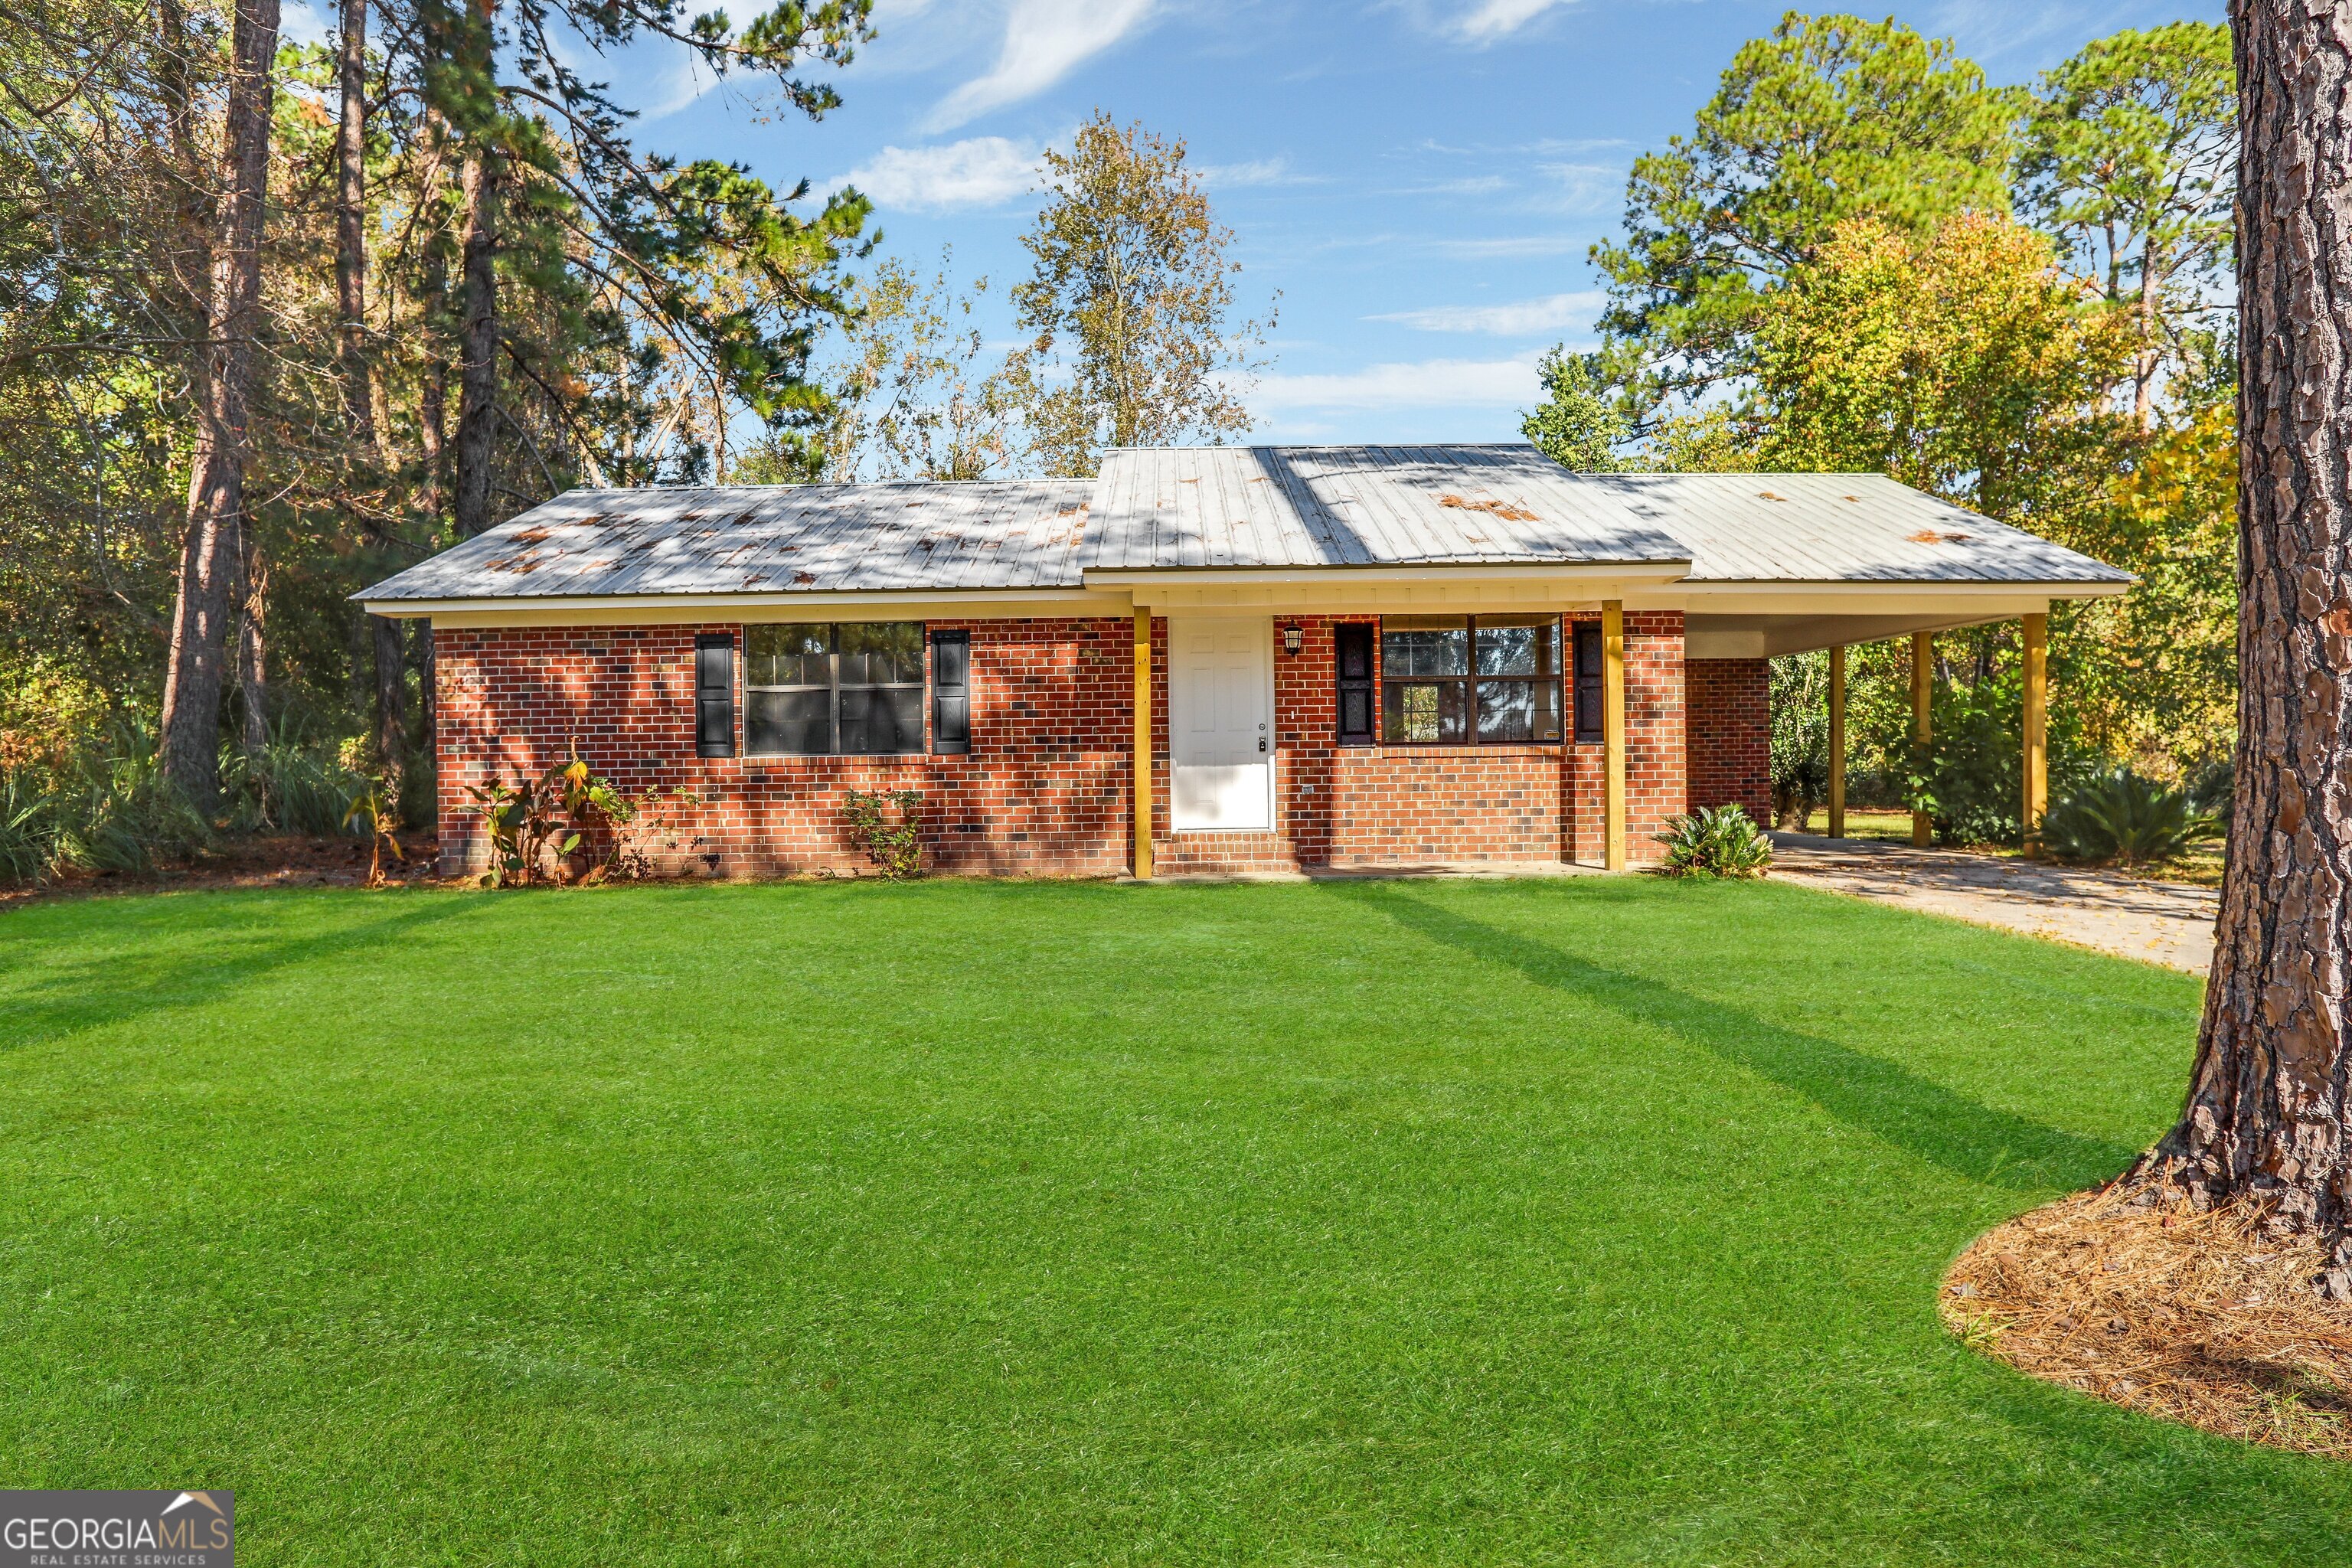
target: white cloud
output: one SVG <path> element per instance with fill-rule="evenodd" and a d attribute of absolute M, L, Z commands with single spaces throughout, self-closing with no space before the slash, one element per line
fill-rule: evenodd
<path fill-rule="evenodd" d="M 326 16 L 303 0 L 287 0 L 281 8 L 280 35 L 283 41 L 303 45 L 324 45 L 332 40 L 332 31 Z"/>
<path fill-rule="evenodd" d="M 1196 172 L 1203 184 L 1211 188 L 1234 188 L 1305 183 L 1307 177 L 1291 174 L 1286 158 L 1276 157 L 1231 164 L 1206 164 L 1198 166 Z"/>
<path fill-rule="evenodd" d="M 1474 43 L 1491 43 L 1512 33 L 1546 12 L 1569 0 L 1479 0 L 1473 9 L 1454 26 L 1459 37 Z"/>
<path fill-rule="evenodd" d="M 1445 359 L 1374 364 L 1355 372 L 1334 374 L 1268 374 L 1245 397 L 1253 411 L 1271 412 L 1296 409 L 1430 407 L 1434 406 L 1494 407 L 1532 405 L 1541 396 L 1533 355 L 1503 360 Z"/>
<path fill-rule="evenodd" d="M 1612 212 L 1622 196 L 1626 172 L 1619 166 L 1586 163 L 1539 163 L 1538 169 L 1555 186 L 1538 205 L 1549 209 L 1574 215 L 1596 215 Z"/>
<path fill-rule="evenodd" d="M 717 76 L 701 67 L 692 51 L 681 48 L 670 68 L 649 83 L 646 100 L 637 104 L 642 121 L 656 121 L 688 108 L 719 84 Z"/>
<path fill-rule="evenodd" d="M 1030 97 L 1053 85 L 1082 62 L 1119 41 L 1150 18 L 1157 0 L 1013 0 L 1006 13 L 1004 36 L 995 66 L 986 74 L 964 84 L 941 101 L 929 119 L 928 128 L 936 132 L 961 125 L 990 110 Z"/>
<path fill-rule="evenodd" d="M 853 184 L 885 210 L 926 211 L 994 206 L 1030 190 L 1040 156 L 1035 147 L 992 135 L 923 148 L 887 147 L 848 174 L 830 183 L 833 189 Z"/>
<path fill-rule="evenodd" d="M 1367 320 L 1396 322 L 1419 331 L 1520 336 L 1559 331 L 1589 321 L 1607 300 L 1604 292 L 1588 289 L 1487 306 L 1452 306 L 1374 315 Z"/>
<path fill-rule="evenodd" d="M 1485 238 L 1444 239 L 1431 242 L 1429 247 L 1437 253 L 1464 259 L 1482 259 L 1546 256 L 1568 254 L 1588 248 L 1589 238 L 1563 235 L 1549 236 L 1503 237 Z"/>

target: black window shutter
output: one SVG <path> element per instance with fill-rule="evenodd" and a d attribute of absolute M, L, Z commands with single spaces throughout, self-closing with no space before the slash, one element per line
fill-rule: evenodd
<path fill-rule="evenodd" d="M 1595 621 L 1572 622 L 1574 687 L 1574 741 L 1591 744 L 1603 741 L 1603 711 L 1601 626 Z"/>
<path fill-rule="evenodd" d="M 1333 628 L 1337 685 L 1337 741 L 1342 745 L 1370 745 L 1374 739 L 1373 626 L 1366 623 L 1339 624 Z"/>
<path fill-rule="evenodd" d="M 970 710 L 969 689 L 970 633 L 962 629 L 933 633 L 933 683 L 932 750 L 937 754 L 968 754 L 970 751 Z"/>
<path fill-rule="evenodd" d="M 698 757 L 722 758 L 735 756 L 735 639 L 732 634 L 699 635 L 696 640 L 695 687 Z"/>

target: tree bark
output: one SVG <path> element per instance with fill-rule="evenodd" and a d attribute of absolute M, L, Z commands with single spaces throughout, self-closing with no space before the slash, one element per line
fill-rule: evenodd
<path fill-rule="evenodd" d="M 2274 1228 L 2332 1238 L 2332 1264 L 2315 1282 L 2326 1295 L 2352 1297 L 2352 1144 L 2347 1144 L 2347 960 L 2352 932 L 2352 29 L 2320 0 L 2239 0 L 2233 10 L 2241 99 L 2240 715 L 2234 800 L 2214 963 L 2188 1098 L 2179 1122 L 2143 1163 L 2140 1173 L 2179 1183 L 2200 1204 L 2250 1199 L 2266 1206 Z"/>
<path fill-rule="evenodd" d="M 279 0 L 236 0 L 223 142 L 222 191 L 212 249 L 205 343 L 198 380 L 196 438 L 163 701 L 160 760 L 166 776 L 202 810 L 210 811 L 217 801 L 219 723 L 231 585 L 235 575 L 250 440 L 247 426 L 261 300 L 260 243 L 264 226 Z"/>
<path fill-rule="evenodd" d="M 364 228 L 366 110 L 364 93 L 368 0 L 341 0 L 339 68 L 341 103 L 338 140 L 338 184 L 336 268 L 340 313 L 339 336 L 346 416 L 353 439 L 362 451 L 372 450 L 374 445 L 373 401 L 365 343 L 365 284 L 367 259 Z"/>
<path fill-rule="evenodd" d="M 243 748 L 249 753 L 258 754 L 268 743 L 268 700 L 266 665 L 266 599 L 268 582 L 267 563 L 257 545 L 248 539 L 245 544 L 238 637 L 237 666 L 243 721 Z"/>
<path fill-rule="evenodd" d="M 460 538 L 470 538 L 489 527 L 496 415 L 498 316 L 495 268 L 499 212 L 499 172 L 496 155 L 477 138 L 465 157 L 461 187 L 467 216 L 463 255 L 462 299 L 464 314 L 460 340 L 460 410 L 454 445 L 456 529 Z"/>
<path fill-rule="evenodd" d="M 375 743 L 379 770 L 396 784 L 405 762 L 406 742 L 405 681 L 406 668 L 402 623 L 388 616 L 373 616 L 374 668 Z"/>

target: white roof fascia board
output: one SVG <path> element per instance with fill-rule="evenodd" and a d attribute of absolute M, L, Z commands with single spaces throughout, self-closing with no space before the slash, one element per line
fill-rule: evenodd
<path fill-rule="evenodd" d="M 1132 613 L 1131 596 L 1111 589 L 958 589 L 516 597 L 506 599 L 457 598 L 435 600 L 394 599 L 362 601 L 367 613 L 390 617 L 430 617 L 436 625 L 484 626 L 538 625 L 648 625 L 730 621 L 761 623 L 828 620 L 887 612 L 904 618 L 1013 618 L 1063 615 L 1115 616 Z"/>

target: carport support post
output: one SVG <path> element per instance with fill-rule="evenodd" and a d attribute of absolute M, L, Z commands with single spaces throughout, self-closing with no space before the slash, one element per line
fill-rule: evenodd
<path fill-rule="evenodd" d="M 1153 875 L 1152 816 L 1153 809 L 1151 663 L 1152 647 L 1151 616 L 1148 606 L 1139 606 L 1133 616 L 1133 651 L 1134 657 L 1132 768 L 1133 787 L 1134 875 L 1139 879 L 1150 879 Z"/>
<path fill-rule="evenodd" d="M 1625 640 L 1622 601 L 1609 600 L 1601 607 L 1604 771 L 1604 867 L 1611 871 L 1623 871 L 1627 865 L 1626 807 Z"/>
<path fill-rule="evenodd" d="M 1927 768 L 1928 750 L 1931 742 L 1932 635 L 1927 632 L 1913 633 L 1911 682 L 1916 761 L 1920 770 Z M 1912 842 L 1915 847 L 1927 847 L 1931 841 L 1931 820 L 1928 812 L 1915 806 L 1912 815 Z"/>
<path fill-rule="evenodd" d="M 1843 839 L 1845 836 L 1846 647 L 1842 645 L 1830 648 L 1829 731 L 1828 837 Z"/>
<path fill-rule="evenodd" d="M 2023 850 L 2027 857 L 2038 857 L 2042 851 L 2042 822 L 2047 807 L 2046 712 L 2047 695 L 2047 613 L 2030 613 L 2023 616 Z"/>

